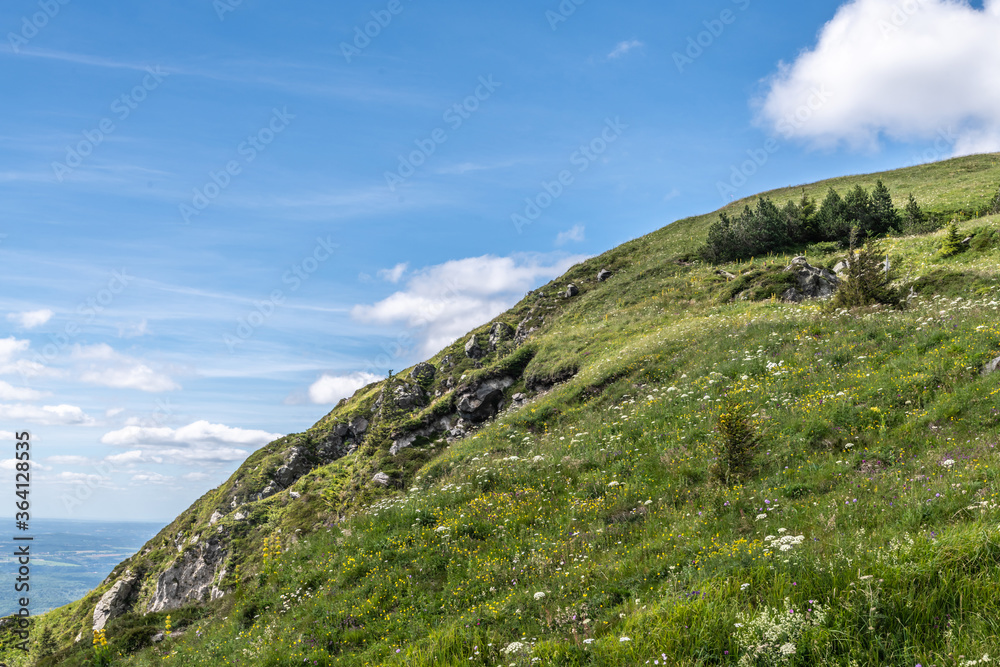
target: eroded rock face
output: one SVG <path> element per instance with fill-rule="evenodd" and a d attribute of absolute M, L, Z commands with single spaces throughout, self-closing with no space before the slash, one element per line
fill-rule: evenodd
<path fill-rule="evenodd" d="M 824 299 L 832 297 L 841 281 L 832 271 L 811 266 L 804 257 L 796 257 L 785 270 L 794 274 L 798 283 L 797 288 L 791 288 L 782 295 L 783 300 L 793 302 L 799 302 L 805 299 Z"/>
<path fill-rule="evenodd" d="M 93 630 L 98 631 L 104 628 L 106 623 L 126 613 L 130 608 L 133 601 L 133 593 L 137 592 L 136 587 L 139 578 L 127 571 L 124 578 L 120 580 L 100 598 L 93 612 Z"/>
<path fill-rule="evenodd" d="M 451 430 L 451 422 L 449 417 L 443 417 L 423 427 L 407 433 L 395 438 L 392 446 L 389 451 L 392 456 L 394 456 L 404 449 L 411 447 L 420 437 L 433 437 Z"/>
<path fill-rule="evenodd" d="M 491 351 L 495 351 L 500 343 L 513 340 L 515 336 L 515 331 L 511 326 L 501 322 L 495 322 L 492 326 L 489 332 L 489 347 Z"/>
<path fill-rule="evenodd" d="M 498 378 L 473 384 L 457 395 L 457 408 L 462 419 L 474 423 L 480 423 L 489 419 L 496 415 L 502 406 L 504 390 L 514 384 L 514 379 L 509 377 Z"/>
<path fill-rule="evenodd" d="M 486 356 L 486 351 L 479 344 L 475 335 L 472 335 L 467 341 L 465 347 L 465 354 L 471 359 L 480 359 Z"/>
<path fill-rule="evenodd" d="M 219 538 L 213 537 L 195 547 L 187 549 L 174 563 L 158 577 L 155 595 L 148 605 L 147 612 L 155 612 L 176 609 L 186 604 L 221 597 L 223 593 L 216 584 L 220 582 L 225 575 L 224 563 L 226 554 Z"/>

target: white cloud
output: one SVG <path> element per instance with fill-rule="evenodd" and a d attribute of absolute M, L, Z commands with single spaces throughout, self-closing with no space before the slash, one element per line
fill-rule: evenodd
<path fill-rule="evenodd" d="M 406 263 L 401 263 L 390 269 L 382 269 L 377 272 L 378 277 L 381 279 L 394 284 L 398 283 L 407 270 L 409 265 Z"/>
<path fill-rule="evenodd" d="M 0 404 L 0 418 L 12 421 L 22 420 L 45 425 L 91 425 L 95 423 L 93 419 L 84 413 L 80 407 L 70 405 L 46 406 L 39 407 L 20 404 L 13 405 L 5 404 Z"/>
<path fill-rule="evenodd" d="M 162 392 L 180 389 L 179 385 L 168 376 L 157 372 L 138 360 L 117 352 L 107 344 L 99 344 L 91 346 L 74 345 L 73 356 L 74 360 L 87 364 L 87 368 L 80 371 L 79 379 L 86 383 L 115 388 L 137 389 L 148 392 Z"/>
<path fill-rule="evenodd" d="M 341 400 L 354 394 L 357 390 L 382 378 L 370 373 L 361 372 L 348 375 L 336 376 L 325 374 L 309 387 L 309 397 L 312 402 L 318 404 L 335 404 Z"/>
<path fill-rule="evenodd" d="M 15 471 L 17 470 L 17 464 L 20 462 L 16 459 L 10 459 L 0 460 L 0 470 Z M 31 462 L 31 470 L 39 470 L 46 471 L 51 469 L 50 467 L 43 465 L 36 460 Z"/>
<path fill-rule="evenodd" d="M 110 479 L 101 475 L 75 472 L 69 472 L 63 471 L 50 478 L 57 483 L 79 484 L 82 483 L 94 488 L 101 487 L 108 488 L 112 486 Z"/>
<path fill-rule="evenodd" d="M 116 416 L 121 413 L 126 409 L 123 408 L 111 408 L 106 410 L 105 415 L 106 417 L 111 418 Z"/>
<path fill-rule="evenodd" d="M 574 226 L 569 230 L 562 232 L 558 234 L 555 242 L 557 246 L 561 246 L 571 242 L 583 242 L 585 239 L 585 226 L 579 224 Z"/>
<path fill-rule="evenodd" d="M 206 473 L 198 472 L 192 472 L 183 475 L 182 478 L 189 481 L 204 481 L 212 477 Z"/>
<path fill-rule="evenodd" d="M 21 327 L 25 329 L 31 329 L 43 325 L 49 321 L 54 314 L 52 310 L 46 309 L 22 312 L 20 313 L 11 313 L 7 315 L 7 320 L 16 323 Z"/>
<path fill-rule="evenodd" d="M 555 255 L 519 255 L 508 257 L 487 256 L 455 260 L 418 271 L 408 279 L 406 288 L 373 305 L 357 305 L 352 310 L 352 317 L 360 322 L 387 325 L 401 323 L 415 330 L 414 335 L 422 339 L 420 352 L 426 356 L 432 355 L 472 329 L 487 322 L 513 305 L 540 282 L 557 277 L 586 257 Z"/>
<path fill-rule="evenodd" d="M 38 400 L 43 397 L 49 395 L 48 393 L 22 387 L 15 387 L 4 381 L 0 381 L 0 400 L 27 401 L 33 401 Z"/>
<path fill-rule="evenodd" d="M 0 375 L 20 374 L 23 378 L 41 375 L 47 371 L 46 367 L 40 363 L 18 358 L 30 348 L 30 340 L 18 340 L 12 336 L 0 340 Z"/>
<path fill-rule="evenodd" d="M 133 450 L 121 454 L 106 456 L 105 461 L 115 464 L 134 464 L 146 461 L 144 452 L 140 450 Z"/>
<path fill-rule="evenodd" d="M 107 433 L 101 438 L 101 442 L 109 445 L 139 447 L 156 447 L 170 445 L 194 448 L 210 448 L 228 445 L 236 445 L 258 447 L 281 437 L 281 434 L 270 433 L 260 430 L 251 430 L 232 427 L 221 424 L 214 424 L 201 420 L 180 428 L 128 426 L 119 430 Z"/>
<path fill-rule="evenodd" d="M 616 59 L 625 55 L 629 52 L 637 48 L 644 46 L 643 42 L 636 40 L 627 40 L 619 43 L 607 56 L 608 59 Z"/>
<path fill-rule="evenodd" d="M 0 363 L 6 363 L 10 361 L 16 356 L 25 351 L 30 347 L 30 340 L 18 340 L 12 336 L 4 339 L 0 339 Z"/>
<path fill-rule="evenodd" d="M 173 477 L 164 475 L 157 473 L 145 472 L 132 475 L 131 480 L 134 483 L 138 483 L 165 484 L 174 481 Z"/>
<path fill-rule="evenodd" d="M 46 457 L 46 462 L 55 465 L 84 465 L 90 462 L 89 458 L 83 456 L 67 455 L 55 455 L 53 456 Z"/>
<path fill-rule="evenodd" d="M 832 20 L 823 27 L 814 49 L 802 52 L 792 64 L 781 63 L 759 108 L 759 119 L 789 139 L 804 140 L 818 146 L 830 147 L 843 143 L 855 148 L 876 148 L 881 136 L 907 141 L 951 135 L 953 156 L 1000 150 L 1000 48 L 1000 0 L 986 0 L 982 10 L 954 0 L 855 0 L 842 5 Z"/>

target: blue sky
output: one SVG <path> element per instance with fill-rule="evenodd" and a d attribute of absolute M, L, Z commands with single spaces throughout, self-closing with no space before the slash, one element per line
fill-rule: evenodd
<path fill-rule="evenodd" d="M 776 187 L 1000 148 L 996 31 L 1000 2 L 968 4 L 938 0 L 774 2 L 727 0 L 697 3 L 593 0 L 425 3 L 403 0 L 288 3 L 230 0 L 127 4 L 73 0 L 9 0 L 0 12 L 0 196 L 0 434 L 13 454 L 13 431 L 30 430 L 35 447 L 34 509 L 42 517 L 168 520 L 229 475 L 249 453 L 278 434 L 303 431 L 361 383 L 420 361 L 578 261 L 684 217 L 713 210 L 728 199 Z"/>

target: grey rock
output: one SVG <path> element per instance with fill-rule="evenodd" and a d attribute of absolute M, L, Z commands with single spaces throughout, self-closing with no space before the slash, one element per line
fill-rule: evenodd
<path fill-rule="evenodd" d="M 1000 370 L 1000 356 L 987 364 L 984 368 L 982 372 L 983 376 L 989 375 Z"/>
<path fill-rule="evenodd" d="M 381 486 L 386 487 L 390 484 L 391 478 L 387 474 L 383 472 L 379 472 L 372 478 L 372 482 L 376 484 Z"/>
<path fill-rule="evenodd" d="M 159 643 L 163 641 L 165 637 L 165 635 L 164 631 L 160 631 L 153 635 L 152 640 L 155 643 Z"/>
<path fill-rule="evenodd" d="M 369 426 L 368 420 L 363 417 L 359 416 L 351 421 L 351 429 L 357 438 L 366 432 Z"/>
<path fill-rule="evenodd" d="M 346 436 L 350 433 L 350 426 L 343 423 L 341 423 L 334 426 L 332 430 L 332 434 L 338 437 L 342 438 Z"/>
<path fill-rule="evenodd" d="M 511 340 L 515 337 L 515 330 L 510 326 L 501 322 L 495 322 L 492 326 L 489 332 L 489 347 L 491 351 L 495 351 L 500 343 Z"/>
<path fill-rule="evenodd" d="M 458 394 L 456 404 L 461 418 L 473 423 L 481 423 L 496 415 L 502 405 L 504 390 L 514 384 L 513 378 L 505 377 L 475 383 Z"/>
<path fill-rule="evenodd" d="M 431 363 L 421 362 L 414 367 L 410 374 L 410 377 L 419 383 L 433 381 L 436 375 L 436 369 Z"/>
<path fill-rule="evenodd" d="M 575 297 L 579 295 L 579 290 L 576 285 L 572 284 L 568 284 L 566 291 L 562 294 L 566 298 L 571 298 Z"/>
<path fill-rule="evenodd" d="M 290 498 L 295 499 L 297 499 L 301 497 L 301 493 L 293 491 L 292 490 L 289 494 Z"/>
<path fill-rule="evenodd" d="M 849 268 L 848 262 L 844 261 L 840 261 L 835 265 L 833 269 L 834 273 L 839 274 L 843 272 Z"/>
<path fill-rule="evenodd" d="M 973 238 L 974 237 L 970 236 L 966 238 L 961 242 L 964 245 L 969 245 L 973 239 Z"/>
<path fill-rule="evenodd" d="M 601 270 L 598 274 L 597 279 L 600 282 L 604 282 L 613 276 L 612 272 L 605 268 Z"/>
<path fill-rule="evenodd" d="M 106 623 L 126 613 L 131 606 L 133 593 L 137 592 L 136 587 L 139 578 L 127 571 L 125 577 L 119 581 L 100 598 L 93 612 L 93 630 L 98 631 L 104 628 Z"/>
<path fill-rule="evenodd" d="M 389 451 L 390 455 L 394 456 L 404 449 L 411 447 L 419 438 L 424 437 L 430 438 L 435 437 L 451 429 L 450 417 L 442 417 L 437 420 L 404 434 L 400 434 L 394 437 L 394 441 Z"/>
<path fill-rule="evenodd" d="M 209 520 L 209 525 L 213 525 L 223 518 L 224 518 L 224 515 L 217 511 L 212 514 Z"/>
<path fill-rule="evenodd" d="M 447 355 L 441 359 L 441 369 L 448 369 L 454 366 L 455 362 L 452 355 Z"/>
<path fill-rule="evenodd" d="M 720 269 L 715 272 L 716 274 L 729 280 L 734 280 L 737 276 L 733 274 L 726 271 Z"/>
<path fill-rule="evenodd" d="M 475 335 L 473 335 L 466 341 L 465 350 L 466 356 L 471 359 L 480 359 L 486 356 L 486 351 L 479 344 Z"/>
<path fill-rule="evenodd" d="M 788 288 L 781 296 L 782 301 L 795 303 L 802 302 L 805 298 L 803 294 L 799 290 L 795 288 Z"/>
<path fill-rule="evenodd" d="M 402 384 L 395 387 L 394 390 L 396 405 L 399 409 L 408 411 L 426 404 L 427 400 L 426 393 L 419 385 L 413 384 Z"/>
<path fill-rule="evenodd" d="M 275 472 L 272 478 L 273 482 L 280 488 L 286 488 L 291 485 L 310 470 L 311 466 L 308 460 L 308 455 L 306 451 L 299 447 L 293 447 L 289 453 L 289 457 L 286 463 Z"/>
<path fill-rule="evenodd" d="M 226 572 L 222 566 L 225 560 L 226 554 L 219 537 L 213 537 L 196 547 L 189 548 L 168 568 L 159 575 L 154 596 L 148 605 L 147 612 L 157 612 L 178 608 L 186 604 L 221 597 L 222 593 L 215 585 L 217 578 L 220 583 Z"/>
<path fill-rule="evenodd" d="M 794 274 L 798 283 L 798 291 L 804 298 L 813 299 L 825 299 L 831 297 L 839 286 L 840 279 L 831 271 L 814 267 L 807 262 L 805 257 L 796 257 L 785 270 Z"/>
<path fill-rule="evenodd" d="M 241 511 L 239 511 L 234 515 L 234 519 L 237 521 L 242 521 L 246 519 L 248 515 Z"/>

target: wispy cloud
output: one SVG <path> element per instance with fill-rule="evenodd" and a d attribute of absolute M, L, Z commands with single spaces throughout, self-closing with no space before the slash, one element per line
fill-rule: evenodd
<path fill-rule="evenodd" d="M 378 271 L 378 277 L 386 281 L 394 284 L 399 282 L 402 277 L 408 269 L 408 263 L 400 263 L 390 269 L 382 269 Z"/>
<path fill-rule="evenodd" d="M 617 59 L 622 57 L 635 49 L 640 48 L 645 44 L 638 40 L 621 41 L 606 57 L 609 59 Z"/>
<path fill-rule="evenodd" d="M 80 371 L 79 378 L 82 382 L 113 388 L 125 388 L 136 389 L 147 392 L 161 392 L 177 390 L 181 387 L 167 375 L 157 372 L 139 360 L 117 352 L 106 343 L 89 346 L 74 345 L 72 356 L 74 360 L 85 363 L 86 367 Z"/>
<path fill-rule="evenodd" d="M 570 229 L 558 234 L 555 242 L 557 246 L 562 246 L 572 242 L 583 242 L 585 239 L 585 226 L 577 224 Z"/>

